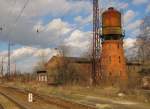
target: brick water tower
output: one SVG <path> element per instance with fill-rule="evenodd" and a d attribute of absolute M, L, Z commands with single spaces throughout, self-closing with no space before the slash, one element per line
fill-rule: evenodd
<path fill-rule="evenodd" d="M 105 12 L 102 13 L 102 45 L 101 62 L 101 71 L 106 80 L 125 80 L 127 79 L 126 68 L 125 56 L 124 55 L 123 42 L 124 34 L 122 28 L 122 21 L 121 12 L 118 11 L 112 7 L 108 8 Z"/>

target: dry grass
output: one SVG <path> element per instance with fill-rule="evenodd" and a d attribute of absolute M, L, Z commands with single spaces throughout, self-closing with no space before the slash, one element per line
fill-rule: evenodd
<path fill-rule="evenodd" d="M 51 87 L 43 84 L 35 83 L 30 83 L 26 84 L 22 83 L 7 83 L 7 85 L 14 86 L 20 88 L 28 89 L 44 93 L 45 94 L 51 94 L 59 96 L 70 99 L 74 100 L 78 100 L 83 99 L 87 96 L 93 96 L 100 97 L 111 98 L 115 100 L 129 100 L 139 102 L 141 102 L 146 103 L 144 102 L 150 103 L 147 99 L 146 96 L 147 95 L 142 94 L 141 91 L 137 90 L 133 89 L 135 90 L 130 91 L 123 97 L 118 97 L 118 94 L 120 90 L 118 87 L 89 87 L 73 86 L 67 86 Z"/>

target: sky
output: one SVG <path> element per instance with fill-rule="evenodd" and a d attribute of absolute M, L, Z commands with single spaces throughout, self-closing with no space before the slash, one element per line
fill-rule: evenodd
<path fill-rule="evenodd" d="M 44 53 L 46 60 L 50 59 L 50 58 L 58 53 L 58 50 L 54 49 L 62 45 L 68 46 L 70 50 L 70 56 L 80 56 L 86 53 L 89 49 L 91 45 L 92 37 L 92 4 L 91 0 L 0 0 L 0 25 L 3 29 L 0 33 L 0 62 L 2 57 L 4 58 L 5 68 L 7 65 L 7 56 L 8 42 L 11 41 L 11 67 L 12 65 L 11 72 L 14 68 L 14 64 L 15 62 L 18 70 L 25 72 L 31 71 L 38 61 L 40 61 L 40 56 Z M 105 10 L 110 6 L 112 6 L 119 10 L 123 13 L 123 27 L 126 33 L 124 41 L 124 45 L 125 49 L 132 47 L 136 40 L 136 36 L 140 33 L 140 26 L 143 20 L 142 20 L 145 16 L 150 14 L 150 0 L 99 0 L 99 4 L 101 11 Z"/>

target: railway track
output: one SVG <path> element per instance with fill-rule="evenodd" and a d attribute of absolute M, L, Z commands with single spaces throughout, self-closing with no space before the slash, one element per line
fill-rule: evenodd
<path fill-rule="evenodd" d="M 20 89 L 11 87 L 1 86 L 0 87 L 0 93 L 4 96 L 6 97 L 14 103 L 21 109 L 97 109 L 93 106 L 89 106 L 77 103 L 77 102 L 72 101 L 61 98 L 54 96 L 50 96 L 41 94 L 27 90 Z M 33 103 L 29 103 L 27 100 L 28 94 L 29 92 L 33 93 L 34 97 Z"/>
<path fill-rule="evenodd" d="M 24 92 L 20 90 L 17 90 L 12 88 L 4 87 L 0 87 L 0 91 L 1 95 L 2 95 L 4 96 L 12 102 L 16 104 L 16 106 L 17 106 L 21 109 L 64 109 L 66 108 L 58 107 L 55 105 L 53 105 L 45 101 L 44 101 L 38 97 L 36 96 L 35 95 L 35 99 L 33 103 L 30 103 L 26 100 L 28 100 L 28 93 Z"/>
<path fill-rule="evenodd" d="M 0 109 L 4 109 L 4 108 L 0 103 Z"/>
<path fill-rule="evenodd" d="M 27 109 L 22 105 L 18 103 L 18 102 L 7 95 L 1 92 L 0 93 L 2 95 L 11 102 L 15 104 L 17 108 L 18 107 L 20 109 Z M 1 105 L 0 104 L 0 109 L 4 109 L 5 108 Z"/>
<path fill-rule="evenodd" d="M 7 97 L 0 93 L 0 109 L 21 109 L 21 107 L 19 106 L 13 101 L 7 98 Z"/>

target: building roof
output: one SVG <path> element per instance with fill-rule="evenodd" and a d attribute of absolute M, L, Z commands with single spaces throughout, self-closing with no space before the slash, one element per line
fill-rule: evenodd
<path fill-rule="evenodd" d="M 73 63 L 91 63 L 91 62 L 90 58 L 86 58 L 76 57 L 66 57 L 56 56 L 52 56 L 54 57 L 50 58 L 48 62 L 47 63 L 47 64 L 52 62 L 53 61 L 58 59 L 59 60 L 64 59 L 66 61 Z M 137 61 L 128 61 L 127 60 L 126 65 L 142 66 L 141 65 L 143 64 L 141 62 Z"/>
<path fill-rule="evenodd" d="M 128 62 L 125 64 L 129 65 L 140 66 L 143 64 L 139 62 Z"/>
<path fill-rule="evenodd" d="M 48 73 L 44 70 L 42 71 L 41 69 L 41 71 L 37 71 L 37 74 L 46 73 Z"/>
<path fill-rule="evenodd" d="M 91 62 L 90 59 L 86 58 L 76 57 L 63 57 L 57 56 L 53 56 L 48 62 L 47 64 L 53 61 L 53 60 L 60 59 L 60 60 L 63 59 L 66 61 L 73 63 L 90 63 Z"/>

